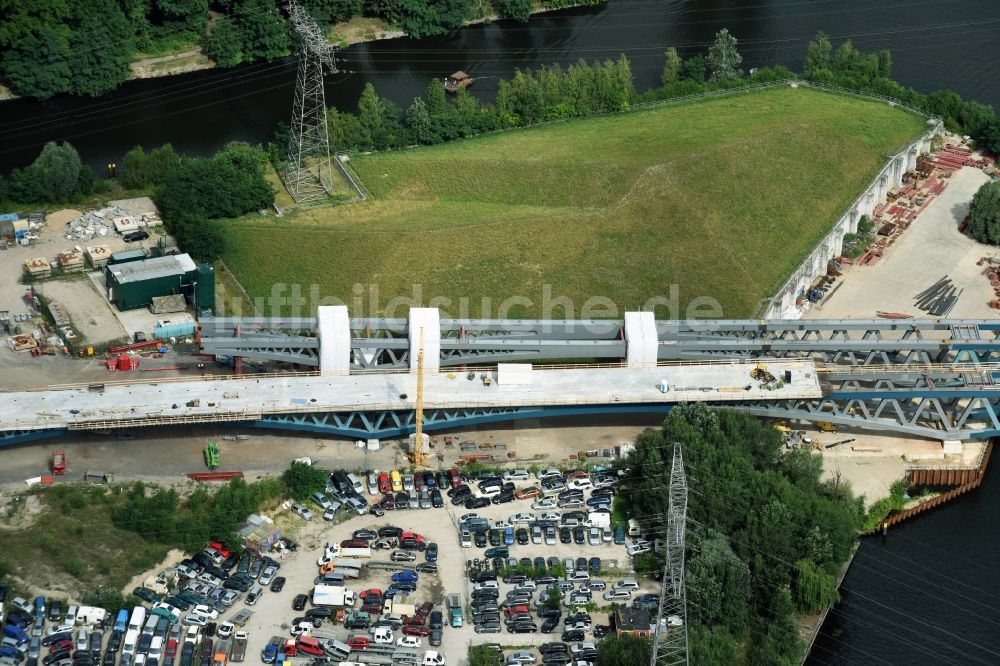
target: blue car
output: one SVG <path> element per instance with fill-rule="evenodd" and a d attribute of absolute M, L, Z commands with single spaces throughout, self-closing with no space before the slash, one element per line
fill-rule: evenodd
<path fill-rule="evenodd" d="M 595 498 L 590 498 L 586 501 L 586 505 L 595 508 L 610 508 L 612 501 L 610 498 L 600 497 Z"/>
<path fill-rule="evenodd" d="M 410 570 L 403 570 L 392 575 L 391 580 L 394 582 L 417 582 L 419 578 L 418 574 L 414 571 Z"/>
<path fill-rule="evenodd" d="M 503 535 L 503 543 L 508 546 L 513 545 L 514 541 L 514 531 L 513 527 L 505 527 Z"/>

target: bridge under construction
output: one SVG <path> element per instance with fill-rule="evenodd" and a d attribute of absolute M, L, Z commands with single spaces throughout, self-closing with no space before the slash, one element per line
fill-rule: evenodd
<path fill-rule="evenodd" d="M 205 354 L 297 364 L 304 372 L 111 383 L 4 392 L 0 398 L 0 437 L 9 444 L 78 431 L 97 431 L 188 423 L 238 422 L 247 426 L 299 430 L 355 438 L 390 438 L 414 432 L 417 344 L 423 347 L 426 369 L 422 428 L 429 431 L 526 418 L 595 414 L 665 413 L 675 404 L 699 401 L 790 421 L 810 421 L 942 440 L 947 447 L 1000 434 L 999 320 L 748 320 L 656 321 L 651 313 L 626 313 L 623 320 L 442 320 L 437 309 L 413 308 L 407 319 L 350 319 L 345 306 L 321 307 L 315 319 L 203 319 L 200 343 Z M 762 362 L 774 381 L 761 382 L 750 375 Z"/>

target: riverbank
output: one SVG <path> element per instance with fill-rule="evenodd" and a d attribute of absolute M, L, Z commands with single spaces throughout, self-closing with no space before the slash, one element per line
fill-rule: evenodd
<path fill-rule="evenodd" d="M 130 74 L 125 81 L 162 78 L 217 68 L 216 64 L 201 48 L 197 48 L 164 55 L 136 60 L 130 64 Z M 332 25 L 327 30 L 327 36 L 330 43 L 339 48 L 360 44 L 406 37 L 404 32 L 379 18 L 362 16 Z M 557 8 L 549 8 L 539 5 L 532 10 L 531 15 L 548 14 L 578 7 L 593 6 L 583 2 Z M 503 19 L 495 14 L 467 20 L 461 28 L 492 23 Z M 0 101 L 23 99 L 5 85 L 0 82 Z"/>

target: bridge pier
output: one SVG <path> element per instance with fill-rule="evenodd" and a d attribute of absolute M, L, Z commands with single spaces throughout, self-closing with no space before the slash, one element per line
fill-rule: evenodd
<path fill-rule="evenodd" d="M 655 316 L 653 312 L 626 312 L 624 316 L 624 335 L 626 342 L 626 360 L 628 367 L 639 367 L 657 364 L 659 343 L 657 334 Z"/>
<path fill-rule="evenodd" d="M 408 332 L 409 348 L 409 367 L 411 372 L 417 372 L 418 356 L 422 340 L 424 355 L 424 367 L 426 372 L 436 372 L 440 369 L 441 341 L 440 316 L 438 308 L 410 308 L 409 313 Z"/>
<path fill-rule="evenodd" d="M 324 373 L 349 373 L 351 366 L 351 341 L 349 312 L 346 304 L 337 306 L 319 306 L 317 312 L 317 336 L 320 342 L 319 356 L 320 366 L 320 371 Z"/>
<path fill-rule="evenodd" d="M 943 452 L 945 455 L 954 454 L 962 454 L 964 447 L 962 440 L 942 440 Z"/>

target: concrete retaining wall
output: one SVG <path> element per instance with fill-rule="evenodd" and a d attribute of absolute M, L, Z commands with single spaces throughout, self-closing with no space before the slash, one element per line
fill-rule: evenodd
<path fill-rule="evenodd" d="M 888 191 L 893 187 L 901 185 L 904 172 L 915 170 L 918 155 L 930 152 L 931 139 L 943 132 L 943 124 L 935 118 L 926 133 L 890 157 L 880 172 L 852 205 L 847 210 L 782 286 L 764 309 L 763 315 L 764 319 L 781 319 L 783 314 L 816 278 L 826 274 L 829 260 L 841 254 L 845 233 L 856 233 L 861 215 L 872 217 L 875 208 L 884 202 Z"/>

